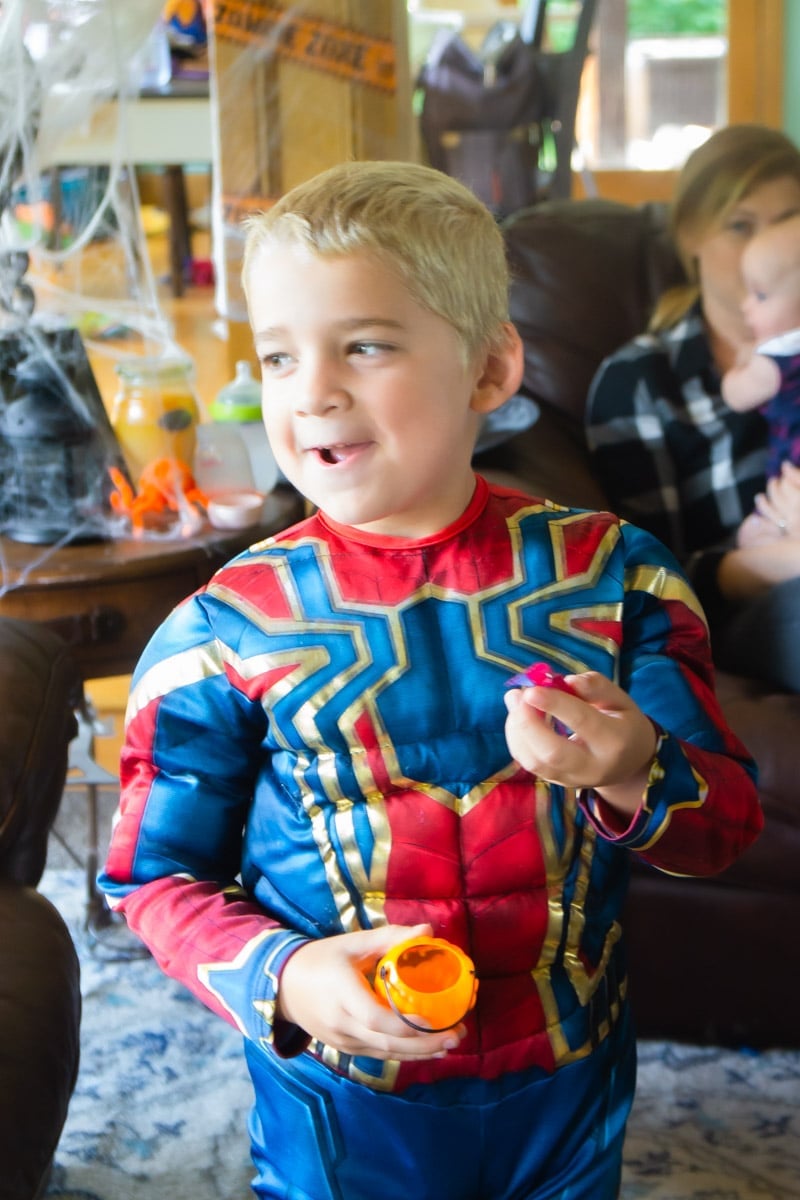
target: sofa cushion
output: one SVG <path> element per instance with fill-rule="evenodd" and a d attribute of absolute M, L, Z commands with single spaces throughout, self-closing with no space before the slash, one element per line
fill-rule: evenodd
<path fill-rule="evenodd" d="M 512 278 L 510 314 L 525 344 L 524 389 L 538 402 L 568 413 L 583 431 L 584 410 L 589 387 L 600 361 L 645 328 L 656 300 L 664 288 L 682 278 L 682 269 L 667 234 L 665 207 L 654 203 L 634 208 L 610 200 L 588 199 L 569 202 L 550 201 L 521 211 L 507 220 L 503 227 Z"/>
<path fill-rule="evenodd" d="M 667 233 L 665 207 L 656 203 L 634 208 L 610 200 L 594 199 L 546 202 L 516 213 L 502 225 L 511 272 L 510 315 L 523 340 L 525 355 L 523 390 L 538 404 L 541 413 L 535 425 L 475 459 L 478 468 L 501 483 L 521 485 L 533 494 L 570 506 L 605 509 L 610 505 L 593 474 L 584 432 L 584 409 L 591 382 L 602 359 L 645 328 L 660 291 L 682 278 L 682 270 Z"/>

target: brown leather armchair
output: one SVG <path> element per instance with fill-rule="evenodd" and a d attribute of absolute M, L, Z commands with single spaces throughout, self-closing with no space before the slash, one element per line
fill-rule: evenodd
<path fill-rule="evenodd" d="M 766 820 L 764 833 L 733 867 L 711 880 L 669 877 L 634 862 L 625 922 L 630 964 L 630 993 L 640 1035 L 729 1044 L 798 1046 L 800 1037 L 792 999 L 800 970 L 800 940 L 796 934 L 800 913 L 800 807 L 800 695 L 779 693 L 755 681 L 719 672 L 718 691 L 729 723 L 756 757 L 760 771 L 760 794 Z M 540 419 L 528 430 L 481 456 L 477 464 L 497 477 L 520 482 L 530 492 L 568 505 L 609 507 L 591 469 L 583 432 L 583 413 L 590 382 L 602 359 L 644 328 L 656 297 L 681 271 L 666 232 L 662 206 L 634 208 L 599 199 L 547 202 L 514 215 L 503 226 L 513 275 L 511 315 L 525 343 L 525 390 L 541 407 Z"/>
<path fill-rule="evenodd" d="M 45 865 L 48 837 L 66 779 L 68 747 L 76 729 L 74 711 L 82 691 L 77 669 L 61 639 L 39 624 L 5 618 L 0 620 L 0 694 L 4 713 L 0 725 L 0 1200 L 34 1200 L 45 1193 L 51 1162 L 63 1127 L 78 1071 L 81 1002 L 78 959 L 68 930 L 58 911 L 36 889 Z"/>

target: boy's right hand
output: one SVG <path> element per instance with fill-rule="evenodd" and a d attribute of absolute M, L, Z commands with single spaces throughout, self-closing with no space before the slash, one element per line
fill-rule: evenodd
<path fill-rule="evenodd" d="M 300 1027 L 312 1037 L 348 1055 L 370 1057 L 381 1060 L 410 1060 L 442 1056 L 456 1047 L 466 1031 L 463 1025 L 438 1033 L 416 1031 L 378 1000 L 368 980 L 380 958 L 394 946 L 408 938 L 432 935 L 432 926 L 424 924 L 411 927 L 393 925 L 360 932 L 333 936 L 304 943 L 286 962 L 280 978 L 277 1007 L 279 1017 Z"/>

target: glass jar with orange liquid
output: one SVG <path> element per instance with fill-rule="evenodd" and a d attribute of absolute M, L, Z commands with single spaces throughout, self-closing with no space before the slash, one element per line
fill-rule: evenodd
<path fill-rule="evenodd" d="M 116 370 L 120 383 L 111 409 L 111 421 L 133 482 L 137 483 L 145 466 L 158 459 L 167 457 L 179 459 L 192 471 L 194 464 L 199 407 L 193 384 L 193 368 L 190 360 L 147 358 L 142 357 L 118 363 Z"/>

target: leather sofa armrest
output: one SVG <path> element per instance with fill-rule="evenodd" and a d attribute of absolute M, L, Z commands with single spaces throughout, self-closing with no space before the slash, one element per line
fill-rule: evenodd
<path fill-rule="evenodd" d="M 61 1134 L 78 1073 L 81 1002 L 79 961 L 66 924 L 54 906 L 36 890 L 0 880 L 0 1029 L 2 1033 L 2 1053 L 0 1060 L 0 1137 L 4 1149 L 0 1193 L 5 1200 L 31 1200 L 44 1194 L 52 1158 Z"/>
<path fill-rule="evenodd" d="M 82 684 L 78 669 L 63 639 L 39 623 L 0 617 L 0 700 L 4 714 L 0 727 L 0 878 L 36 887 L 45 866 L 48 834 L 58 809 L 66 777 L 69 743 L 78 729 L 74 711 L 81 699 Z"/>

